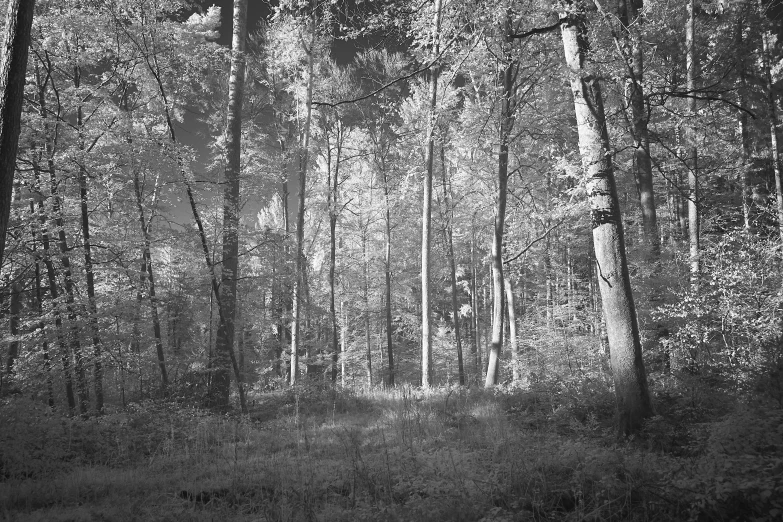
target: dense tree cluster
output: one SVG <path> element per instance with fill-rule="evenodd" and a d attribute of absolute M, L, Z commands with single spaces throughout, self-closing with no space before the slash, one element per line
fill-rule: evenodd
<path fill-rule="evenodd" d="M 221 18 L 231 14 L 183 0 L 39 1 L 35 6 L 28 61 L 8 62 L 26 71 L 0 283 L 4 321 L 1 393 L 32 393 L 51 406 L 86 415 L 154 395 L 227 407 L 234 388 L 244 410 L 246 395 L 310 379 L 350 386 L 468 384 L 529 388 L 544 383 L 577 388 L 592 380 L 613 381 L 622 433 L 635 432 L 654 410 L 648 389 L 687 388 L 697 382 L 735 393 L 783 401 L 783 325 L 780 321 L 783 218 L 778 112 L 781 64 L 777 2 L 539 0 L 396 2 L 280 1 L 256 27 L 247 23 L 247 0 L 235 0 L 231 49 L 217 44 Z M 9 15 L 25 3 L 9 2 Z"/>

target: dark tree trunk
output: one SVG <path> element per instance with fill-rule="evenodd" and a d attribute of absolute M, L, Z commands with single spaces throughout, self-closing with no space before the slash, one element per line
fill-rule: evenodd
<path fill-rule="evenodd" d="M 422 288 L 421 303 L 422 325 L 421 348 L 421 386 L 427 389 L 431 384 L 434 374 L 434 370 L 432 366 L 432 349 L 430 269 L 430 262 L 432 227 L 431 221 L 432 207 L 432 196 L 437 100 L 437 94 L 439 75 L 439 67 L 436 62 L 430 70 L 428 127 L 427 129 L 426 170 L 423 189 L 421 253 L 421 278 Z M 433 43 L 432 56 L 438 56 L 440 47 L 440 29 L 442 4 L 441 0 L 435 0 L 432 27 L 432 33 Z"/>
<path fill-rule="evenodd" d="M 95 395 L 96 399 L 96 410 L 100 415 L 103 411 L 104 405 L 103 382 L 103 374 L 101 356 L 101 343 L 99 331 L 95 293 L 94 272 L 90 239 L 88 182 L 84 162 L 85 158 L 81 157 L 79 164 L 78 178 L 80 193 L 80 202 L 83 246 L 87 289 L 89 322 L 92 333 L 92 339 Z M 77 127 L 79 135 L 78 147 L 81 152 L 85 154 L 85 143 L 82 130 L 83 124 L 83 110 L 81 104 L 77 108 Z M 74 86 L 78 91 L 80 87 L 81 73 L 80 67 L 74 66 Z"/>
<path fill-rule="evenodd" d="M 44 205 L 44 200 L 41 188 L 41 172 L 37 161 L 33 161 L 33 168 L 35 179 L 35 190 L 37 194 L 37 209 L 43 253 L 43 260 L 46 267 L 50 299 L 54 305 L 55 328 L 63 366 L 63 377 L 65 385 L 68 407 L 71 412 L 75 411 L 76 406 L 71 369 L 71 355 L 69 346 L 66 342 L 63 330 L 62 319 L 58 302 L 59 292 L 56 274 L 51 255 L 50 238 L 47 226 L 47 217 Z M 41 81 L 39 68 L 36 62 L 35 72 L 36 84 L 39 106 L 39 115 L 42 121 L 44 144 L 44 152 L 46 156 L 48 172 L 54 172 L 53 153 L 51 142 L 49 135 L 48 118 L 46 111 L 46 99 L 45 95 L 46 85 Z"/>
<path fill-rule="evenodd" d="M 4 257 L 5 240 L 10 216 L 11 199 L 13 191 L 13 183 L 21 124 L 21 114 L 24 96 L 24 90 L 35 0 L 9 0 L 7 5 L 2 56 L 0 63 L 0 240 L 0 264 Z"/>
<path fill-rule="evenodd" d="M 6 373 L 10 375 L 14 374 L 14 364 L 19 355 L 19 342 L 18 338 L 19 332 L 19 317 L 21 309 L 20 295 L 22 290 L 20 284 L 15 280 L 11 285 L 9 305 L 9 332 L 12 338 L 9 344 L 9 348 L 6 367 Z"/>
<path fill-rule="evenodd" d="M 465 380 L 463 360 L 463 354 L 460 330 L 458 292 L 455 257 L 453 242 L 453 209 L 451 201 L 449 186 L 446 173 L 445 150 L 441 146 L 441 156 L 442 172 L 443 190 L 445 213 L 445 222 L 444 233 L 446 241 L 447 255 L 449 262 L 451 282 L 451 299 L 453 320 L 458 366 L 459 385 L 465 385 Z"/>
<path fill-rule="evenodd" d="M 224 408 L 229 406 L 230 373 L 233 366 L 238 388 L 242 389 L 241 377 L 234 352 L 239 244 L 238 234 L 240 202 L 241 116 L 245 76 L 245 53 L 247 6 L 247 0 L 234 0 L 233 31 L 229 85 L 227 119 L 225 135 L 225 181 L 224 198 L 222 267 L 219 300 L 222 310 L 222 319 L 219 324 L 216 340 L 216 357 L 214 362 L 211 395 L 214 404 Z M 244 403 L 244 395 L 240 390 L 240 398 Z M 242 405 L 242 410 L 246 411 L 246 406 Z"/>
<path fill-rule="evenodd" d="M 648 112 L 644 98 L 643 81 L 643 59 L 642 40 L 639 28 L 641 21 L 636 5 L 636 0 L 625 0 L 627 16 L 626 35 L 630 43 L 630 51 L 629 70 L 631 82 L 629 86 L 629 95 L 632 118 L 632 134 L 634 142 L 634 150 L 635 178 L 642 215 L 644 235 L 650 261 L 657 261 L 660 256 L 660 241 L 658 231 L 649 137 L 648 128 Z"/>
<path fill-rule="evenodd" d="M 315 17 L 311 20 L 312 26 L 312 35 L 309 48 L 306 52 L 308 59 L 308 74 L 306 100 L 306 119 L 303 132 L 300 141 L 298 168 L 299 179 L 295 261 L 294 288 L 292 302 L 291 344 L 291 355 L 290 384 L 294 385 L 297 379 L 300 337 L 300 319 L 303 302 L 305 278 L 304 247 L 304 223 L 306 199 L 306 181 L 309 153 L 312 113 L 312 105 L 315 57 L 315 46 L 317 30 Z"/>

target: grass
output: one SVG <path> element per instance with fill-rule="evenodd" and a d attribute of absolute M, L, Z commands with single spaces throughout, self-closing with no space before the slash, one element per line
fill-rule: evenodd
<path fill-rule="evenodd" d="M 3 427 L 0 454 L 0 517 L 9 520 L 241 520 L 297 521 L 402 520 L 712 520 L 777 519 L 783 490 L 783 415 L 745 410 L 707 422 L 686 424 L 667 412 L 651 421 L 643 436 L 620 442 L 613 433 L 606 395 L 594 395 L 590 402 L 568 401 L 551 393 L 444 388 L 424 392 L 411 387 L 353 392 L 312 386 L 255 396 L 249 417 L 213 414 L 190 408 L 150 403 L 90 420 L 67 419 L 20 400 L 2 406 Z M 673 413 L 682 405 L 659 401 Z"/>

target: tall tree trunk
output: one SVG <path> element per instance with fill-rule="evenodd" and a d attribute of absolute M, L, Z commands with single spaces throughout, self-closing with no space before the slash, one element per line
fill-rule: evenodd
<path fill-rule="evenodd" d="M 155 340 L 158 363 L 161 374 L 161 388 L 165 394 L 168 387 L 168 377 L 165 360 L 158 309 L 151 255 L 151 242 L 149 230 L 152 221 L 147 221 L 144 214 L 141 186 L 137 169 L 133 169 L 134 185 L 138 214 L 144 243 L 142 264 L 141 279 L 146 279 L 145 283 L 141 281 L 142 285 L 147 286 L 150 307 L 153 325 L 153 332 Z"/>
<path fill-rule="evenodd" d="M 634 171 L 643 222 L 643 231 L 647 249 L 649 261 L 657 261 L 660 256 L 660 241 L 658 230 L 649 139 L 647 109 L 644 97 L 643 82 L 644 69 L 643 64 L 642 38 L 640 32 L 641 16 L 637 11 L 636 0 L 625 0 L 627 19 L 625 26 L 626 36 L 630 43 L 629 75 L 631 82 L 629 86 L 629 96 L 632 118 L 632 134 L 634 142 Z"/>
<path fill-rule="evenodd" d="M 48 126 L 48 118 L 46 106 L 45 86 L 37 79 L 38 87 L 39 113 L 42 119 L 47 166 L 49 176 L 50 190 L 55 226 L 58 231 L 56 240 L 60 251 L 60 258 L 63 269 L 64 287 L 66 298 L 66 309 L 71 327 L 71 337 L 68 349 L 63 352 L 64 371 L 69 375 L 70 361 L 70 354 L 74 355 L 77 393 L 80 413 L 85 416 L 88 412 L 90 403 L 81 348 L 76 314 L 74 308 L 74 293 L 72 276 L 70 266 L 69 249 L 64 224 L 61 200 L 59 194 L 59 182 L 56 177 L 56 172 L 52 142 Z M 54 279 L 54 271 L 53 266 L 50 270 L 50 292 L 54 300 L 57 291 L 57 283 Z M 42 202 L 38 205 L 41 212 L 41 225 L 45 226 L 44 222 Z M 51 64 L 47 63 L 48 69 L 52 70 Z M 47 248 L 48 236 L 44 244 Z M 48 54 L 45 55 L 48 63 Z"/>
<path fill-rule="evenodd" d="M 450 196 L 450 186 L 448 183 L 446 172 L 445 151 L 441 146 L 442 178 L 446 225 L 445 223 L 444 233 L 446 241 L 447 255 L 449 262 L 451 282 L 451 299 L 453 320 L 458 366 L 459 385 L 465 385 L 465 380 L 463 360 L 463 352 L 460 331 L 458 292 L 455 257 L 453 242 L 453 214 L 452 199 Z"/>
<path fill-rule="evenodd" d="M 331 147 L 327 146 L 328 193 L 329 197 L 330 255 L 329 274 L 330 310 L 329 310 L 331 326 L 332 362 L 331 381 L 336 384 L 338 370 L 337 366 L 339 350 L 339 344 L 338 324 L 336 308 L 336 287 L 335 282 L 337 242 L 336 237 L 336 230 L 339 214 L 337 209 L 339 184 L 339 170 L 341 158 L 342 140 L 342 127 L 338 116 L 337 123 L 338 127 L 336 141 L 336 155 L 334 173 L 332 177 L 331 160 Z"/>
<path fill-rule="evenodd" d="M 776 199 L 778 219 L 778 227 L 781 240 L 783 241 L 783 182 L 781 178 L 781 171 L 779 147 L 779 118 L 777 108 L 777 103 L 773 89 L 773 84 L 771 72 L 771 42 L 772 36 L 771 31 L 765 30 L 762 34 L 762 64 L 766 90 L 768 115 L 769 115 L 771 159 L 773 164 L 776 189 Z M 763 0 L 759 0 L 759 6 L 764 12 Z"/>
<path fill-rule="evenodd" d="M 748 123 L 748 114 L 744 109 L 748 108 L 747 89 L 747 74 L 745 60 L 739 59 L 738 63 L 739 71 L 738 98 L 740 108 L 737 112 L 742 144 L 741 157 L 741 184 L 744 228 L 746 232 L 752 231 L 751 216 L 751 197 L 752 193 L 751 178 L 751 148 L 750 133 Z M 738 49 L 743 49 L 743 37 L 744 23 L 740 17 L 737 21 L 735 43 Z"/>
<path fill-rule="evenodd" d="M 84 415 L 88 413 L 90 402 L 79 335 L 79 328 L 77 322 L 77 316 L 74 306 L 74 292 L 68 245 L 64 225 L 62 206 L 58 190 L 59 182 L 56 178 L 53 162 L 50 166 L 50 178 L 51 194 L 53 205 L 53 212 L 55 216 L 55 225 L 58 230 L 58 238 L 57 242 L 59 247 L 61 263 L 63 268 L 64 286 L 66 297 L 66 309 L 71 328 L 70 350 L 74 356 L 80 414 Z"/>
<path fill-rule="evenodd" d="M 688 98 L 688 111 L 692 124 L 687 127 L 687 160 L 689 167 L 688 179 L 689 183 L 688 210 L 689 242 L 691 286 L 694 291 L 698 291 L 700 276 L 700 252 L 699 193 L 698 150 L 696 144 L 696 124 L 697 102 L 695 94 L 697 89 L 697 78 L 699 74 L 699 64 L 695 46 L 695 0 L 688 0 L 687 8 L 688 16 L 686 24 L 686 46 L 687 80 L 686 90 L 694 95 Z"/>
<path fill-rule="evenodd" d="M 471 225 L 471 299 L 473 326 L 474 333 L 472 350 L 474 356 L 475 374 L 477 377 L 477 383 L 480 379 L 482 366 L 481 363 L 481 331 L 480 304 L 478 292 L 478 271 L 476 257 L 475 219 L 476 215 L 474 213 Z"/>
<path fill-rule="evenodd" d="M 2 57 L 0 61 L 0 264 L 3 260 L 6 234 L 10 216 L 11 197 L 13 192 L 13 182 L 21 123 L 21 114 L 24 96 L 24 90 L 35 0 L 8 0 L 6 13 Z"/>
<path fill-rule="evenodd" d="M 427 133 L 426 168 L 423 191 L 422 220 L 421 257 L 422 307 L 421 305 L 422 321 L 421 354 L 421 385 L 424 389 L 429 387 L 433 378 L 432 357 L 432 350 L 430 268 L 430 261 L 432 226 L 431 222 L 432 206 L 432 194 L 434 163 L 435 134 L 437 119 L 437 96 L 439 73 L 439 66 L 436 62 L 430 69 L 429 100 L 429 109 Z M 435 0 L 432 27 L 433 44 L 432 57 L 438 56 L 440 47 L 440 31 L 442 4 L 442 0 Z"/>
<path fill-rule="evenodd" d="M 341 328 L 342 332 L 341 339 L 341 355 L 340 359 L 341 365 L 341 385 L 344 389 L 346 385 L 346 364 L 347 344 L 348 322 L 347 309 L 346 311 L 344 301 L 341 301 Z"/>
<path fill-rule="evenodd" d="M 371 332 L 369 295 L 370 293 L 370 285 L 369 264 L 370 264 L 368 243 L 369 227 L 369 216 L 366 226 L 362 232 L 362 242 L 364 263 L 363 270 L 363 289 L 364 311 L 365 335 L 365 348 L 366 356 L 365 360 L 367 377 L 367 382 L 368 388 L 371 388 L 373 383 L 372 376 Z"/>
<path fill-rule="evenodd" d="M 185 168 L 185 161 L 178 149 L 176 157 L 181 179 L 185 185 L 191 211 L 198 229 L 203 255 L 210 275 L 212 290 L 217 305 L 220 325 L 225 321 L 222 305 L 219 298 L 220 294 L 219 286 L 211 258 L 205 230 L 196 203 L 192 185 Z M 157 59 L 157 45 L 154 36 L 151 40 L 152 50 L 151 54 L 146 47 L 139 47 L 149 71 L 154 78 L 163 102 L 164 113 L 169 133 L 169 138 L 173 146 L 177 144 L 176 133 L 171 114 L 171 110 Z M 236 379 L 241 408 L 243 413 L 247 412 L 246 402 L 232 343 L 229 347 L 229 355 Z M 240 2 L 245 0 L 236 0 Z"/>
<path fill-rule="evenodd" d="M 47 272 L 47 278 L 50 298 L 53 304 L 56 333 L 63 366 L 63 376 L 69 410 L 73 412 L 77 406 L 73 388 L 73 380 L 71 372 L 71 353 L 63 332 L 62 318 L 58 301 L 59 293 L 56 274 L 51 255 L 50 238 L 47 225 L 47 218 L 41 186 L 41 172 L 38 162 L 34 160 L 33 166 L 35 189 L 37 196 L 37 209 L 43 253 L 43 259 Z M 36 87 L 39 105 L 39 115 L 42 122 L 44 146 L 48 171 L 53 173 L 54 169 L 52 142 L 49 135 L 48 118 L 46 110 L 46 84 L 42 83 L 38 63 L 35 68 Z"/>
<path fill-rule="evenodd" d="M 46 373 L 47 395 L 47 401 L 50 408 L 54 408 L 54 398 L 53 385 L 51 373 L 51 362 L 44 318 L 42 289 L 41 282 L 41 267 L 42 257 L 37 247 L 37 235 L 34 223 L 32 226 L 32 236 L 33 250 L 35 253 L 35 268 L 34 277 L 36 308 L 39 317 L 39 321 L 37 327 L 41 336 L 41 346 L 44 365 L 44 369 Z M 35 219 L 36 213 L 34 199 L 30 198 L 30 211 L 31 219 Z M 33 190 L 36 191 L 37 197 L 41 197 L 36 180 Z"/>
<path fill-rule="evenodd" d="M 296 241 L 294 285 L 292 309 L 291 338 L 291 354 L 290 385 L 294 385 L 297 379 L 300 324 L 300 318 L 304 291 L 304 224 L 306 197 L 306 184 L 307 166 L 309 154 L 314 75 L 315 47 L 317 28 L 315 14 L 313 14 L 312 22 L 312 33 L 309 49 L 305 49 L 308 59 L 308 75 L 306 97 L 306 118 L 302 136 L 300 140 L 299 161 L 299 178 Z"/>
<path fill-rule="evenodd" d="M 498 161 L 498 190 L 495 214 L 494 230 L 492 248 L 493 306 L 491 347 L 489 352 L 485 387 L 497 385 L 499 377 L 499 360 L 503 342 L 503 312 L 504 304 L 503 261 L 502 256 L 507 194 L 508 174 L 509 141 L 514 122 L 514 108 L 513 104 L 515 67 L 516 63 L 511 54 L 511 35 L 513 31 L 510 11 L 506 17 L 506 62 L 503 75 L 503 85 L 501 105 L 500 140 L 500 147 Z"/>
<path fill-rule="evenodd" d="M 78 180 L 80 192 L 80 203 L 83 247 L 88 300 L 88 308 L 89 322 L 92 333 L 92 339 L 94 375 L 94 383 L 96 402 L 96 409 L 99 414 L 103 412 L 104 405 L 103 382 L 103 373 L 101 357 L 101 342 L 99 332 L 95 291 L 94 273 L 90 237 L 89 214 L 88 204 L 89 200 L 87 175 L 84 163 L 86 158 L 82 157 L 79 162 Z M 80 103 L 77 108 L 77 114 L 78 146 L 81 153 L 85 154 L 85 142 L 83 134 L 83 109 Z M 74 66 L 74 87 L 78 90 L 80 88 L 81 70 L 79 66 Z"/>
<path fill-rule="evenodd" d="M 640 339 L 626 258 L 621 215 L 610 154 L 610 146 L 599 79 L 585 67 L 585 57 L 588 47 L 586 23 L 580 8 L 585 6 L 570 4 L 578 9 L 563 14 L 562 35 L 566 61 L 571 74 L 570 81 L 573 95 L 583 167 L 590 179 L 588 187 L 591 209 L 594 248 L 600 276 L 599 283 L 607 326 L 621 433 L 629 434 L 638 430 L 644 418 L 653 414 L 642 357 Z"/>
<path fill-rule="evenodd" d="M 391 270 L 391 246 L 392 242 L 390 193 L 388 175 L 384 164 L 383 173 L 385 212 L 385 287 L 386 296 L 385 299 L 387 352 L 389 372 L 388 375 L 388 386 L 393 387 L 395 383 L 395 373 L 393 343 L 392 291 L 391 290 L 392 283 Z"/>
<path fill-rule="evenodd" d="M 235 322 L 236 313 L 239 243 L 238 235 L 240 206 L 241 130 L 241 123 L 246 61 L 245 53 L 247 14 L 247 0 L 234 0 L 233 31 L 225 139 L 225 181 L 223 211 L 223 244 L 220 292 L 218 300 L 222 310 L 222 319 L 219 324 L 216 339 L 216 356 L 210 395 L 215 405 L 226 408 L 229 404 L 230 370 L 233 365 L 238 388 L 242 390 L 241 377 L 234 352 Z M 244 401 L 242 391 L 239 397 Z"/>

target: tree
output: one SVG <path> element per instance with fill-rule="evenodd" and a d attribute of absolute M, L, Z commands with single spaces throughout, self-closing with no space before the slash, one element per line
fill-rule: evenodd
<path fill-rule="evenodd" d="M 24 89 L 35 0 L 9 0 L 7 6 L 4 42 L 0 64 L 0 265 L 3 261 L 6 235 L 9 220 L 12 191 L 21 121 L 21 115 L 24 96 Z"/>
<path fill-rule="evenodd" d="M 599 284 L 607 327 L 618 410 L 618 425 L 621 433 L 629 434 L 639 430 L 643 419 L 652 414 L 652 406 L 647 386 L 646 374 L 642 359 L 640 338 L 626 257 L 622 221 L 612 165 L 609 140 L 599 78 L 586 65 L 587 45 L 586 2 L 578 1 L 567 5 L 561 16 L 562 37 L 566 63 L 569 70 L 583 167 L 589 178 L 588 190 L 590 199 L 594 249 L 599 275 Z"/>
<path fill-rule="evenodd" d="M 234 368 L 243 411 L 247 411 L 234 349 L 235 325 L 239 260 L 239 240 L 238 236 L 240 203 L 240 176 L 242 109 L 246 61 L 245 53 L 247 27 L 247 0 L 234 0 L 232 49 L 225 137 L 226 146 L 225 155 L 225 182 L 223 212 L 223 247 L 220 294 L 218 299 L 221 305 L 221 318 L 217 334 L 215 366 L 212 383 L 212 395 L 216 405 L 227 408 L 229 401 L 230 367 Z"/>
<path fill-rule="evenodd" d="M 434 376 L 432 365 L 432 332 L 431 317 L 432 311 L 430 286 L 431 282 L 430 270 L 431 266 L 430 258 L 432 229 L 432 196 L 435 144 L 436 114 L 438 99 L 438 88 L 439 66 L 436 62 L 430 70 L 429 87 L 429 109 L 425 159 L 426 169 L 423 186 L 422 221 L 421 250 L 421 305 L 422 323 L 421 384 L 422 388 L 428 388 Z M 431 55 L 434 59 L 439 56 L 440 50 L 442 0 L 435 0 L 432 23 L 432 50 Z"/>

